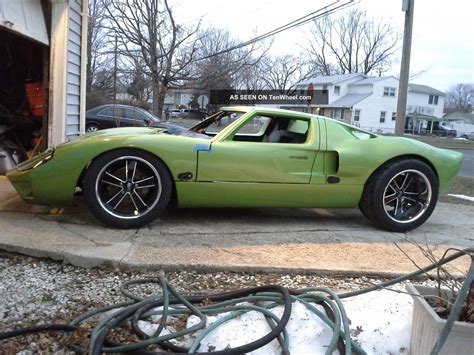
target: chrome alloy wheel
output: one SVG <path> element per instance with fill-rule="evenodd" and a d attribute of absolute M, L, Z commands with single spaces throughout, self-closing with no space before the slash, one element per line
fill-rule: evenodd
<path fill-rule="evenodd" d="M 432 187 L 426 175 L 419 170 L 405 170 L 400 172 L 391 179 L 385 188 L 383 196 L 383 203 L 385 212 L 389 218 L 398 223 L 410 223 L 421 217 L 429 207 L 432 196 Z"/>
<path fill-rule="evenodd" d="M 97 200 L 104 211 L 115 217 L 123 219 L 135 219 L 143 216 L 153 209 L 160 199 L 162 191 L 162 185 L 160 175 L 154 166 L 146 160 L 136 156 L 122 156 L 109 162 L 102 168 L 97 176 L 95 183 L 95 192 Z"/>
<path fill-rule="evenodd" d="M 91 133 L 99 131 L 99 128 L 97 126 L 93 125 L 89 126 L 86 129 L 86 133 Z"/>

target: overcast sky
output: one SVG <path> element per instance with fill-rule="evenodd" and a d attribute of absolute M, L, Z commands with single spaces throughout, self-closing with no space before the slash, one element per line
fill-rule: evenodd
<path fill-rule="evenodd" d="M 474 82 L 474 22 L 472 18 L 474 11 L 474 2 L 470 0 L 453 0 L 449 1 L 433 0 L 416 0 L 415 5 L 412 50 L 410 72 L 426 71 L 427 72 L 415 78 L 413 82 L 432 86 L 445 91 L 449 86 L 461 82 Z M 212 27 L 227 28 L 234 37 L 245 40 L 264 33 L 316 10 L 333 1 L 289 0 L 237 0 L 233 1 L 205 0 L 173 0 L 172 3 L 179 23 L 194 23 L 202 17 L 203 27 Z M 361 0 L 352 7 L 365 9 L 370 17 L 389 22 L 402 33 L 404 22 L 404 13 L 401 9 L 402 0 Z M 276 35 L 271 50 L 272 54 L 299 53 L 306 44 L 311 23 Z M 401 52 L 401 42 L 398 58 L 394 58 L 391 71 L 387 75 L 399 75 Z M 339 11 L 335 16 L 341 15 Z"/>

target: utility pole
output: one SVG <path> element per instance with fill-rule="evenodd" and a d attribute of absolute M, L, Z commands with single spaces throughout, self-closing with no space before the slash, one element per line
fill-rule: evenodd
<path fill-rule="evenodd" d="M 117 84 L 117 61 L 118 43 L 117 34 L 115 34 L 115 38 L 114 57 L 114 73 L 113 78 L 114 96 L 114 106 L 116 102 Z"/>
<path fill-rule="evenodd" d="M 415 0 L 402 0 L 402 10 L 405 11 L 405 20 L 403 41 L 401 65 L 400 74 L 398 95 L 396 123 L 395 128 L 395 134 L 398 136 L 402 136 L 404 132 L 405 124 L 406 109 L 407 97 L 409 74 L 412 34 L 414 11 L 414 4 Z"/>

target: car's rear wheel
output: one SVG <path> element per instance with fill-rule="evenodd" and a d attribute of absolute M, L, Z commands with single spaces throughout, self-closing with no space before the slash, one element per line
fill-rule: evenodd
<path fill-rule="evenodd" d="M 395 232 L 405 232 L 416 228 L 425 222 L 430 216 L 436 205 L 438 193 L 438 181 L 436 175 L 430 166 L 419 160 L 411 159 L 396 161 L 382 167 L 371 177 L 367 183 L 359 206 L 364 215 L 375 224 L 384 229 Z"/>
<path fill-rule="evenodd" d="M 92 133 L 97 131 L 101 129 L 100 128 L 97 124 L 87 124 L 86 127 L 86 133 Z"/>
<path fill-rule="evenodd" d="M 126 149 L 109 152 L 94 160 L 87 171 L 84 182 L 84 194 L 86 202 L 90 210 L 100 221 L 113 227 L 126 228 L 135 228 L 145 225 L 160 215 L 170 201 L 172 186 L 171 178 L 166 167 L 158 158 L 146 152 Z"/>

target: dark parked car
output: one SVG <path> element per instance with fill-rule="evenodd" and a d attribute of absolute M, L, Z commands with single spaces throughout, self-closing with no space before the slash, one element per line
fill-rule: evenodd
<path fill-rule="evenodd" d="M 198 109 L 182 109 L 181 112 L 178 117 L 188 119 L 197 119 L 202 120 L 207 117 L 206 113 L 201 111 Z"/>
<path fill-rule="evenodd" d="M 183 127 L 163 122 L 158 118 L 141 108 L 127 105 L 113 104 L 107 104 L 90 109 L 86 113 L 86 132 L 92 132 L 103 129 L 119 127 L 144 126 L 148 126 L 167 129 L 171 128 L 184 129 Z"/>
<path fill-rule="evenodd" d="M 430 128 L 430 133 L 433 135 L 441 137 L 456 137 L 457 133 L 456 130 L 451 129 L 443 124 L 441 124 L 438 122 L 433 122 L 433 127 L 432 131 Z"/>

